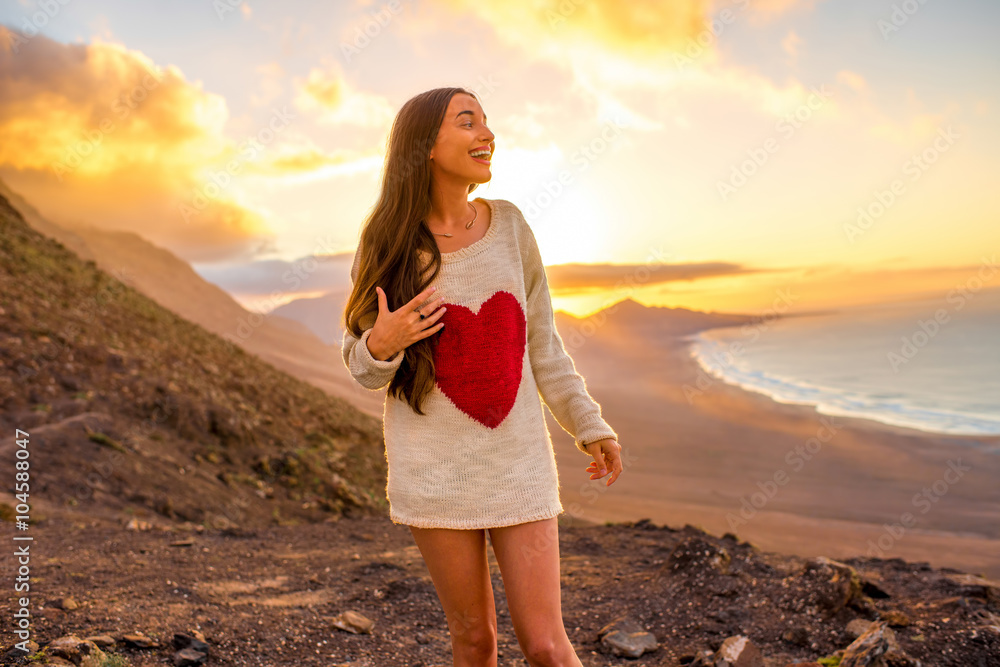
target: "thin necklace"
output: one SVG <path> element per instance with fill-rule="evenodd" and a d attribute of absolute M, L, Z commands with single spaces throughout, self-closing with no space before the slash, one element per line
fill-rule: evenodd
<path fill-rule="evenodd" d="M 466 202 L 473 207 L 474 213 L 474 218 L 470 222 L 466 223 L 465 228 L 470 229 L 474 224 L 478 216 L 478 210 L 473 206 L 472 206 L 471 202 Z M 448 237 L 454 236 L 450 233 L 436 233 L 432 232 L 433 234 Z"/>

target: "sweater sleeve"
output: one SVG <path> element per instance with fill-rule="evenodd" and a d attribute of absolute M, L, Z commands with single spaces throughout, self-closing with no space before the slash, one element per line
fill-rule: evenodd
<path fill-rule="evenodd" d="M 379 390 L 389 384 L 401 364 L 406 350 L 401 350 L 392 358 L 385 360 L 379 360 L 373 357 L 367 345 L 377 315 L 371 314 L 362 318 L 361 325 L 363 330 L 360 337 L 355 337 L 345 327 L 342 344 L 342 354 L 345 364 L 357 382 L 362 386 L 370 390 Z M 357 280 L 360 251 L 355 253 L 354 263 L 351 270 L 351 289 Z"/>
<path fill-rule="evenodd" d="M 580 451 L 589 455 L 584 445 L 607 438 L 618 439 L 617 434 L 602 417 L 600 405 L 589 395 L 584 378 L 576 371 L 575 364 L 566 351 L 562 340 L 556 328 L 547 279 L 534 235 L 525 220 L 522 226 L 525 231 L 523 255 L 527 300 L 529 358 L 536 384 L 544 401 L 562 428 L 575 438 L 575 444 Z"/>

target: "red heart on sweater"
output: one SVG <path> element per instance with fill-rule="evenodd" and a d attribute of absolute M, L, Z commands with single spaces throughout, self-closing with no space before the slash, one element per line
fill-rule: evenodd
<path fill-rule="evenodd" d="M 445 322 L 434 350 L 436 381 L 442 392 L 462 411 L 486 426 L 494 428 L 504 420 L 514 405 L 521 381 L 526 341 L 526 319 L 523 309 L 513 294 L 506 291 L 498 291 L 482 304 L 476 314 L 463 305 L 447 303 L 447 309 L 438 322 Z"/>

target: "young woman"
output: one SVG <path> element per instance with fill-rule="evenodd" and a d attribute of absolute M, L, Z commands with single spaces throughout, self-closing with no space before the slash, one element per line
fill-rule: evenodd
<path fill-rule="evenodd" d="M 620 445 L 570 358 L 555 327 L 546 277 L 534 235 L 518 208 L 505 199 L 467 199 L 478 184 L 490 181 L 495 138 L 475 94 L 462 88 L 437 88 L 411 98 L 400 110 L 391 129 L 380 196 L 364 225 L 351 272 L 352 290 L 345 307 L 343 357 L 355 380 L 371 391 L 388 386 L 384 409 L 384 429 L 388 467 L 387 495 L 392 522 L 409 526 L 428 568 L 449 624 L 455 666 L 496 666 L 497 640 L 495 607 L 486 551 L 487 533 L 498 562 L 517 639 L 530 665 L 582 666 L 564 629 L 561 608 L 557 516 L 562 513 L 556 462 L 540 398 L 591 461 L 591 480 L 609 475 L 608 486 L 622 473 Z"/>

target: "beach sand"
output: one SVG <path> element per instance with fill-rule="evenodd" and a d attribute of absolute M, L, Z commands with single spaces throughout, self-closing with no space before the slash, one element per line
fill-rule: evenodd
<path fill-rule="evenodd" d="M 559 465 L 562 500 L 567 513 L 584 520 L 600 522 L 651 519 L 654 523 L 680 527 L 689 522 L 719 536 L 729 531 L 765 550 L 808 556 L 902 558 L 1000 579 L 1000 437 L 945 436 L 885 425 L 868 419 L 824 416 L 809 406 L 778 403 L 764 395 L 742 389 L 704 373 L 680 337 L 666 337 L 645 345 L 612 342 L 628 336 L 600 335 L 570 353 L 608 421 L 619 434 L 626 470 L 610 488 L 604 480 L 590 480 L 586 468 L 591 459 L 579 452 L 551 415 L 547 415 Z"/>

